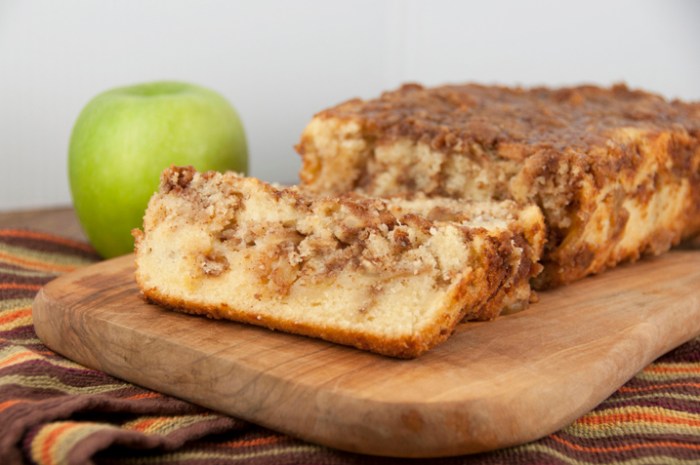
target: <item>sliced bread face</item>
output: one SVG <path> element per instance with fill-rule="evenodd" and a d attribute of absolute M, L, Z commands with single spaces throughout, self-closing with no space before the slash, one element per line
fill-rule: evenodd
<path fill-rule="evenodd" d="M 524 308 L 532 297 L 528 281 L 540 271 L 539 260 L 546 234 L 540 208 L 511 201 L 481 203 L 420 197 L 380 199 L 351 194 L 334 197 L 315 196 L 295 187 L 283 188 L 232 173 L 198 173 L 192 168 L 172 168 L 163 173 L 160 189 L 151 200 L 144 219 L 144 231 L 135 230 L 137 281 L 146 299 L 180 311 L 233 320 L 309 336 L 401 358 L 414 358 L 447 339 L 461 319 L 493 319 L 502 312 Z"/>

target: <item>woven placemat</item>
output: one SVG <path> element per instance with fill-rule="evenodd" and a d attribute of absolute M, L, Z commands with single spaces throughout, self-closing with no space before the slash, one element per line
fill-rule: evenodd
<path fill-rule="evenodd" d="M 41 343 L 34 332 L 31 310 L 32 300 L 42 285 L 59 275 L 99 260 L 88 245 L 48 234 L 21 230 L 0 229 L 0 464 L 34 463 L 44 465 L 75 464 L 386 464 L 406 461 L 346 453 L 311 444 L 121 381 L 101 372 L 83 367 L 56 354 Z M 562 430 L 538 441 L 520 446 L 477 455 L 411 462 L 446 464 L 650 464 L 681 464 L 700 463 L 700 338 L 689 342 L 661 358 L 641 372 L 593 411 Z"/>

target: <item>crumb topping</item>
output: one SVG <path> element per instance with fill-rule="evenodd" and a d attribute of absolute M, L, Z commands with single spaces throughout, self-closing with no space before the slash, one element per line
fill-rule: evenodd
<path fill-rule="evenodd" d="M 700 103 L 670 102 L 658 95 L 628 88 L 623 83 L 607 88 L 584 86 L 554 89 L 539 87 L 530 89 L 470 84 L 428 88 L 415 84 L 407 84 L 397 90 L 385 93 L 376 99 L 365 101 L 354 99 L 321 112 L 317 116 L 359 121 L 369 138 L 376 137 L 377 146 L 404 138 L 425 143 L 435 150 L 457 153 L 473 153 L 474 144 L 492 151 L 503 159 L 521 160 L 543 149 L 554 150 L 572 148 L 584 150 L 607 141 L 611 130 L 618 128 L 661 129 L 682 126 L 693 132 L 700 132 Z"/>

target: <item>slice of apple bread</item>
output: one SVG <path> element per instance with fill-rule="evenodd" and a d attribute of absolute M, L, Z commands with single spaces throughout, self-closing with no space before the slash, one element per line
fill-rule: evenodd
<path fill-rule="evenodd" d="M 296 187 L 283 188 L 232 173 L 197 172 L 193 169 L 172 167 L 163 173 L 159 192 L 152 197 L 145 215 L 143 231 L 135 229 L 137 281 L 146 299 L 176 310 L 239 321 L 322 339 L 396 357 L 413 358 L 447 339 L 461 319 L 493 319 L 503 311 L 526 307 L 531 297 L 529 280 L 541 270 L 538 263 L 546 234 L 540 209 L 533 205 L 519 205 L 512 201 L 482 203 L 420 197 L 379 199 L 352 194 L 335 197 L 314 196 Z"/>

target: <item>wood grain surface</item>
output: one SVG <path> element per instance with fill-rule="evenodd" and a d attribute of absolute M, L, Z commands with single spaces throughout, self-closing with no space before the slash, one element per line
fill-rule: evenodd
<path fill-rule="evenodd" d="M 133 257 L 128 256 L 93 265 L 52 281 L 38 294 L 33 308 L 37 334 L 51 348 L 79 362 L 152 389 L 167 393 L 310 441 L 350 451 L 400 457 L 436 457 L 476 452 L 527 442 L 557 430 L 593 408 L 655 358 L 700 333 L 700 251 L 675 251 L 654 259 L 629 265 L 557 290 L 541 294 L 541 301 L 527 310 L 486 323 L 462 323 L 450 340 L 414 361 L 397 360 L 321 341 L 244 325 L 171 312 L 142 302 L 133 279 Z"/>

